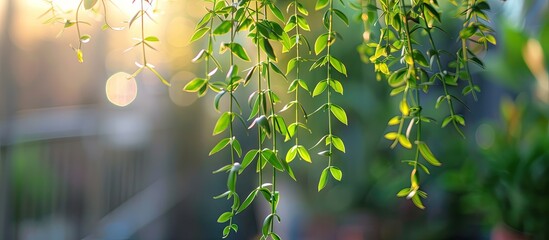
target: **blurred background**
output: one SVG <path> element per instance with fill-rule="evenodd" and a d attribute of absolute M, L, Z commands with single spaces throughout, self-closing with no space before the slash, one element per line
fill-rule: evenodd
<path fill-rule="evenodd" d="M 139 35 L 135 27 L 125 31 L 100 31 L 102 15 L 91 12 L 81 14 L 92 26 L 82 25 L 82 32 L 92 36 L 91 41 L 83 46 L 85 62 L 80 64 L 69 46 L 79 43 L 75 29 L 42 23 L 48 17 L 38 17 L 51 7 L 43 0 L 0 0 L 0 173 L 0 239 L 221 239 L 223 225 L 216 223 L 217 216 L 229 207 L 228 202 L 211 198 L 225 191 L 225 175 L 210 173 L 224 164 L 223 154 L 207 157 L 218 137 L 211 137 L 212 128 L 218 115 L 213 108 L 212 95 L 201 99 L 180 89 L 203 69 L 201 65 L 189 62 L 204 43 L 187 44 L 195 25 L 205 11 L 201 1 L 159 1 L 154 23 L 147 24 L 146 32 L 159 37 L 158 52 L 149 51 L 148 59 L 173 85 L 168 88 L 146 70 L 136 78 L 138 92 L 136 100 L 126 107 L 114 106 L 105 95 L 105 82 L 108 77 L 119 71 L 132 72 L 136 70 L 135 61 L 141 61 L 139 51 L 124 52 Z M 467 119 L 465 140 L 450 128 L 428 127 L 424 135 L 443 166 L 431 169 L 431 175 L 423 179 L 423 186 L 429 194 L 425 210 L 416 209 L 409 200 L 396 198 L 396 192 L 408 184 L 409 167 L 399 161 L 409 153 L 390 150 L 388 142 L 383 139 L 388 119 L 398 111 L 386 83 L 376 81 L 372 66 L 362 62 L 357 48 L 362 42 L 361 21 L 353 21 L 349 28 L 341 31 L 345 41 L 335 45 L 336 56 L 344 60 L 350 75 L 343 82 L 346 93 L 335 100 L 348 111 L 349 127 L 337 126 L 335 130 L 347 144 L 347 154 L 337 157 L 344 176 L 342 183 L 332 184 L 318 194 L 315 183 L 324 165 L 321 158 L 312 164 L 293 162 L 298 178 L 297 184 L 285 176 L 281 180 L 281 201 L 279 209 L 283 221 L 275 227 L 284 239 L 342 239 L 549 239 L 549 78 L 545 56 L 549 56 L 549 4 L 547 0 L 490 0 L 492 24 L 499 43 L 481 54 L 487 69 L 474 69 L 474 81 L 483 89 L 477 102 L 468 97 L 463 98 L 471 110 L 458 109 Z M 229 239 L 256 239 L 266 209 L 259 200 L 251 208 L 235 218 L 241 229 Z M 109 22 L 114 26 L 122 26 L 137 10 L 130 0 L 116 2 L 109 9 Z M 316 130 L 303 145 L 312 146 L 322 134 L 323 120 L 311 118 L 309 123 Z M 240 179 L 238 188 L 244 196 L 255 186 L 254 174 L 244 175 Z M 456 40 L 442 34 L 436 38 L 439 45 L 455 50 L 459 47 Z M 446 111 L 434 111 L 434 99 L 427 99 L 426 112 L 438 120 L 442 119 Z M 53 0 L 62 10 L 74 9 L 79 1 Z M 253 147 L 243 128 L 238 130 L 245 151 Z M 445 29 L 457 29 L 461 23 L 447 19 Z M 314 72 L 305 77 L 311 84 L 323 76 Z M 305 105 L 312 109 L 320 104 L 308 98 Z M 288 2 L 280 0 L 278 4 L 284 9 Z M 347 8 L 346 13 L 353 16 L 358 14 Z M 286 85 L 275 90 L 284 94 Z M 311 13 L 311 19 L 320 17 L 319 13 Z"/>

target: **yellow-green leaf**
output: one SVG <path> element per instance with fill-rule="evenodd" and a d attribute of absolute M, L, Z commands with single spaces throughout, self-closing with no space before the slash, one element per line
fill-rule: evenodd
<path fill-rule="evenodd" d="M 318 184 L 318 191 L 320 191 L 326 186 L 328 174 L 328 168 L 326 168 L 322 171 Z"/>
<path fill-rule="evenodd" d="M 87 11 L 88 10 L 94 7 L 98 0 L 84 0 L 84 7 Z"/>
<path fill-rule="evenodd" d="M 400 116 L 396 116 L 392 118 L 391 118 L 388 123 L 389 126 L 391 126 L 400 124 L 401 120 Z"/>
<path fill-rule="evenodd" d="M 400 106 L 400 110 L 403 116 L 408 116 L 410 112 L 410 111 L 409 107 L 405 98 L 401 101 Z"/>
<path fill-rule="evenodd" d="M 412 147 L 412 145 L 408 138 L 405 138 L 407 137 L 401 134 L 398 135 L 398 140 L 401 145 L 406 148 L 411 149 Z"/>
<path fill-rule="evenodd" d="M 328 5 L 329 1 L 330 0 L 317 0 L 317 1 L 315 5 L 315 10 L 319 10 L 324 8 Z"/>
<path fill-rule="evenodd" d="M 386 134 L 385 133 L 384 137 L 389 140 L 393 140 L 398 139 L 396 138 L 400 135 L 395 132 L 390 132 Z"/>
<path fill-rule="evenodd" d="M 435 166 L 440 166 L 441 164 L 435 157 L 427 145 L 423 142 L 418 142 L 418 147 L 421 154 L 429 163 Z"/>
<path fill-rule="evenodd" d="M 333 178 L 338 181 L 341 181 L 342 177 L 342 171 L 338 168 L 334 166 L 330 167 L 330 172 Z"/>
<path fill-rule="evenodd" d="M 305 147 L 301 145 L 298 145 L 297 148 L 297 150 L 299 154 L 300 158 L 307 162 L 311 163 L 312 161 L 310 155 Z"/>
<path fill-rule="evenodd" d="M 83 53 L 81 49 L 76 49 L 75 52 L 76 50 L 77 58 L 79 63 L 83 63 L 84 62 Z"/>
<path fill-rule="evenodd" d="M 337 119 L 341 122 L 346 125 L 348 124 L 346 112 L 341 107 L 334 104 L 331 104 L 330 107 L 330 109 L 333 114 L 336 118 Z"/>

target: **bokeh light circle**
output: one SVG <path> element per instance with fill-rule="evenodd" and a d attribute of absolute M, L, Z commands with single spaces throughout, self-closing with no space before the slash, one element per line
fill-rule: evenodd
<path fill-rule="evenodd" d="M 119 72 L 114 74 L 107 80 L 106 85 L 106 95 L 108 100 L 113 104 L 117 106 L 123 107 L 128 105 L 134 101 L 137 95 L 137 84 L 135 79 L 130 74 L 123 72 Z"/>

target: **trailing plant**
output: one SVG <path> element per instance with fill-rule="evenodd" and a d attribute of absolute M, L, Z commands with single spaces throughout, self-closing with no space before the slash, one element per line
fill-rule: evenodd
<path fill-rule="evenodd" d="M 347 76 L 346 66 L 338 59 L 334 57 L 331 48 L 339 34 L 334 29 L 334 16 L 336 16 L 347 25 L 349 24 L 347 16 L 342 12 L 334 7 L 334 0 L 317 0 L 315 7 L 316 10 L 326 9 L 323 16 L 323 25 L 327 31 L 316 38 L 314 49 L 316 55 L 322 54 L 323 50 L 325 54 L 319 57 L 311 66 L 310 70 L 318 69 L 325 66 L 326 72 L 326 79 L 319 81 L 313 91 L 312 96 L 314 97 L 326 92 L 326 102 L 310 115 L 325 109 L 327 113 L 327 119 L 328 133 L 321 138 L 317 145 L 324 141 L 328 149 L 317 153 L 328 158 L 328 166 L 322 170 L 318 184 L 318 191 L 322 190 L 326 185 L 328 180 L 328 172 L 336 181 L 341 181 L 342 177 L 342 171 L 337 167 L 333 165 L 334 147 L 341 152 L 345 152 L 345 146 L 343 140 L 339 137 L 333 134 L 332 127 L 332 116 L 343 124 L 348 125 L 346 113 L 343 108 L 337 105 L 332 102 L 332 96 L 333 92 L 343 94 L 343 87 L 340 81 L 334 77 L 336 72 Z"/>
<path fill-rule="evenodd" d="M 396 99 L 395 114 L 387 123 L 391 129 L 384 137 L 392 141 L 391 148 L 402 147 L 411 153 L 403 162 L 411 166 L 409 186 L 399 191 L 396 196 L 409 198 L 419 208 L 425 208 L 422 200 L 428 196 L 421 187 L 420 175 L 429 173 L 429 166 L 440 166 L 441 162 L 436 158 L 427 142 L 436 141 L 428 138 L 423 129 L 437 121 L 424 112 L 428 96 L 442 92 L 434 104 L 437 109 L 446 102 L 447 115 L 440 123 L 442 127 L 452 124 L 459 135 L 464 136 L 465 118 L 460 114 L 458 104 L 466 105 L 454 92 L 460 87 L 463 95 L 471 94 L 476 101 L 479 88 L 472 79 L 470 62 L 483 68 L 483 63 L 476 55 L 478 45 L 486 50 L 488 43 L 496 44 L 486 11 L 491 9 L 485 0 L 448 1 L 458 7 L 456 12 L 442 8 L 436 0 L 367 0 L 351 1 L 317 0 L 310 6 L 304 0 L 292 0 L 286 5 L 286 15 L 273 0 L 204 0 L 206 11 L 195 27 L 189 42 L 206 42 L 191 61 L 203 64 L 203 74 L 189 81 L 182 89 L 202 97 L 212 90 L 214 107 L 220 114 L 213 128 L 213 135 L 225 135 L 214 145 L 209 154 L 223 160 L 222 166 L 213 173 L 227 173 L 227 191 L 213 198 L 230 200 L 230 208 L 219 215 L 217 221 L 226 225 L 222 232 L 223 239 L 239 229 L 234 217 L 249 207 L 260 194 L 270 206 L 270 211 L 264 219 L 261 231 L 261 239 L 281 239 L 275 228 L 275 222 L 281 220 L 277 210 L 280 194 L 278 184 L 281 172 L 286 172 L 293 180 L 297 179 L 290 164 L 298 157 L 308 163 L 316 162 L 308 151 L 324 144 L 318 155 L 327 158 L 327 163 L 321 172 L 317 187 L 318 192 L 325 188 L 330 178 L 341 182 L 343 174 L 335 160 L 346 151 L 343 139 L 334 132 L 337 122 L 347 125 L 349 121 L 345 109 L 334 102 L 334 94 L 344 95 L 343 84 L 347 74 L 347 68 L 342 58 L 335 53 L 333 46 L 341 37 L 340 28 L 350 24 L 349 16 L 337 7 L 349 5 L 356 10 L 364 25 L 363 44 L 358 48 L 363 61 L 373 64 L 377 80 L 385 78 L 391 89 L 390 95 Z M 151 11 L 158 1 L 138 0 L 139 9 L 128 22 L 128 28 L 138 24 L 141 32 L 139 40 L 131 49 L 138 47 L 142 54 L 142 62 L 133 74 L 127 74 L 127 78 L 135 78 L 145 69 L 149 70 L 165 84 L 170 85 L 147 60 L 147 53 L 159 39 L 155 36 L 147 36 L 145 22 L 152 19 Z M 105 13 L 103 29 L 123 30 L 109 25 L 107 21 L 107 1 L 81 0 L 74 14 L 74 20 L 63 20 L 53 2 L 48 0 L 51 7 L 44 16 L 51 16 L 45 23 L 61 23 L 66 28 L 76 26 L 79 43 L 74 49 L 79 62 L 84 62 L 82 46 L 92 38 L 81 33 L 80 24 L 86 24 L 79 17 L 80 10 L 101 10 Z M 237 178 L 255 162 L 257 185 L 242 201 L 237 190 Z M 239 122 L 248 129 L 247 137 L 256 138 L 257 145 L 244 153 L 234 126 Z M 441 34 L 449 39 L 457 38 L 460 44 L 455 53 L 442 47 L 435 34 Z M 313 147 L 303 143 L 303 131 L 312 134 L 313 130 L 326 131 Z M 325 113 L 325 129 L 309 129 L 308 118 Z M 445 19 L 460 18 L 462 24 L 459 33 L 444 31 Z M 303 72 L 317 71 L 326 77 L 316 82 L 311 92 L 309 87 L 310 81 L 303 78 Z M 319 20 L 322 30 L 311 46 L 304 32 L 314 32 L 316 26 L 308 23 Z M 303 104 L 304 96 L 311 96 L 316 103 L 323 102 L 309 114 Z M 248 97 L 249 114 L 246 120 L 243 116 L 245 111 L 238 100 L 246 91 L 250 93 Z M 274 88 L 283 84 L 292 100 L 284 102 Z M 322 13 L 320 19 L 309 19 L 310 8 Z M 287 126 L 283 114 L 292 116 L 291 123 Z M 292 141 L 292 145 L 284 150 L 282 141 Z M 304 71 L 304 65 L 310 61 L 313 65 Z M 285 73 L 279 68 L 281 64 L 286 66 Z M 317 58 L 310 60 L 311 50 Z"/>
<path fill-rule="evenodd" d="M 456 102 L 467 108 L 462 100 L 451 92 L 451 88 L 466 84 L 462 91 L 463 95 L 472 94 L 476 100 L 476 93 L 481 89 L 472 82 L 469 62 L 473 62 L 483 67 L 482 61 L 475 56 L 467 42 L 485 44 L 489 43 L 496 44 L 492 34 L 493 30 L 486 25 L 479 22 L 479 18 L 489 20 L 485 12 L 490 7 L 484 0 L 472 1 L 464 1 L 460 4 L 464 6 L 459 15 L 465 16 L 463 28 L 456 37 L 460 40 L 461 46 L 455 57 L 447 50 L 438 48 L 432 33 L 438 31 L 448 34 L 442 28 L 443 14 L 457 14 L 441 11 L 437 1 L 412 0 L 408 1 L 402 0 L 393 1 L 389 0 L 372 1 L 364 0 L 356 8 L 362 10 L 362 18 L 365 24 L 364 40 L 368 41 L 370 36 L 370 25 L 378 26 L 379 32 L 377 42 L 366 42 L 358 49 L 368 56 L 367 61 L 373 63 L 379 77 L 383 76 L 392 88 L 390 95 L 399 99 L 399 114 L 389 119 L 388 126 L 396 126 L 396 131 L 390 131 L 384 137 L 392 142 L 391 149 L 399 145 L 413 151 L 413 160 L 402 160 L 412 167 L 410 175 L 410 186 L 399 191 L 396 196 L 410 198 L 416 206 L 423 209 L 422 198 L 427 198 L 427 193 L 421 190 L 419 181 L 420 171 L 429 175 L 429 168 L 422 160 L 433 166 L 440 166 L 441 162 L 435 157 L 422 134 L 424 124 L 435 122 L 435 119 L 425 116 L 421 99 L 430 93 L 431 88 L 442 87 L 443 94 L 436 99 L 435 108 L 439 108 L 443 101 L 447 103 L 449 115 L 442 120 L 441 126 L 445 127 L 451 122 L 458 134 L 464 137 L 461 127 L 465 127 L 465 120 L 462 115 L 458 114 L 455 106 Z M 444 61 L 450 62 L 447 67 L 443 65 Z M 457 5 L 457 1 L 451 1 Z M 379 17 L 375 18 L 379 12 Z"/>

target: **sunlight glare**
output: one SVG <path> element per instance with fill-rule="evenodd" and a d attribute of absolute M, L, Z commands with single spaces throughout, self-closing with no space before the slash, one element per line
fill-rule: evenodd
<path fill-rule="evenodd" d="M 134 101 L 137 95 L 137 84 L 135 79 L 130 74 L 123 72 L 119 72 L 114 74 L 107 80 L 106 85 L 106 95 L 109 101 L 113 104 L 117 106 L 123 107 L 128 105 Z"/>

